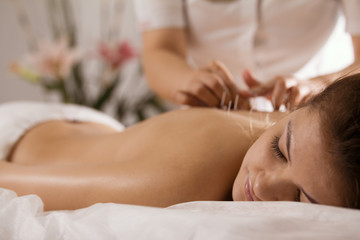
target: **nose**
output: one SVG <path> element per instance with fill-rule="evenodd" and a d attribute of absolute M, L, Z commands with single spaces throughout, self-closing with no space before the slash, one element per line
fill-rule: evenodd
<path fill-rule="evenodd" d="M 254 180 L 253 189 L 254 194 L 262 201 L 294 201 L 296 192 L 296 187 L 286 173 L 280 171 L 276 171 L 268 172 L 263 171 L 258 173 Z"/>

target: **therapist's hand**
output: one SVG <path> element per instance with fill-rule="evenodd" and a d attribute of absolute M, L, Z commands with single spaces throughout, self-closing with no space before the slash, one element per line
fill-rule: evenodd
<path fill-rule="evenodd" d="M 249 104 L 247 98 L 243 96 L 241 92 L 234 83 L 233 78 L 226 66 L 218 61 L 213 61 L 207 66 L 201 69 L 196 70 L 190 79 L 185 83 L 181 89 L 176 92 L 175 101 L 180 104 L 195 106 L 202 106 L 220 108 L 227 106 L 231 103 L 231 107 L 234 108 L 235 98 L 237 101 L 237 109 L 249 109 Z"/>
<path fill-rule="evenodd" d="M 243 74 L 244 80 L 249 87 L 250 91 L 248 93 L 254 96 L 264 96 L 271 100 L 274 110 L 279 110 L 280 106 L 283 105 L 290 111 L 294 110 L 298 105 L 303 103 L 307 101 L 314 96 L 319 93 L 324 89 L 325 85 L 324 81 L 320 78 L 316 78 L 302 81 L 290 76 L 278 76 L 271 80 L 266 83 L 259 83 L 249 70 L 245 70 Z"/>

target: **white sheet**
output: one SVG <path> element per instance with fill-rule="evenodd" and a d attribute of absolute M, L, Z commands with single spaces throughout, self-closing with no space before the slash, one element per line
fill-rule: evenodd
<path fill-rule="evenodd" d="M 0 160 L 5 160 L 15 144 L 26 131 L 40 123 L 53 120 L 63 120 L 85 122 L 91 122 L 103 124 L 112 128 L 118 131 L 122 131 L 125 127 L 115 119 L 99 111 L 83 106 L 71 104 L 41 102 L 23 101 L 15 101 L 6 103 L 0 104 L 0 130 Z"/>
<path fill-rule="evenodd" d="M 360 211 L 333 207 L 291 202 L 193 202 L 175 205 L 167 209 L 108 203 L 104 204 L 96 204 L 90 207 L 74 211 L 59 211 L 43 212 L 43 205 L 41 199 L 34 195 L 19 197 L 10 190 L 0 189 L 0 239 L 8 240 L 15 239 L 49 239 L 53 240 L 62 239 L 154 239 L 170 239 L 174 240 L 181 239 L 273 239 L 360 239 Z"/>

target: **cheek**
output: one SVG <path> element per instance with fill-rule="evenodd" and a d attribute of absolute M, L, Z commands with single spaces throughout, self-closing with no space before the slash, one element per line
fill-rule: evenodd
<path fill-rule="evenodd" d="M 261 170 L 265 166 L 268 161 L 269 156 L 268 155 L 268 149 L 266 149 L 266 143 L 264 142 L 264 138 L 259 138 L 251 147 L 247 152 L 245 156 L 242 164 L 237 176 L 233 185 L 233 198 L 235 201 L 244 200 L 243 191 L 244 186 L 245 182 L 249 175 L 256 175 L 257 171 Z"/>
<path fill-rule="evenodd" d="M 246 154 L 244 160 L 244 165 L 246 165 L 248 169 L 252 168 L 256 168 L 261 167 L 264 163 L 268 161 L 271 153 L 270 146 L 270 141 L 272 140 L 268 140 L 268 135 L 264 134 L 253 144 Z"/>
<path fill-rule="evenodd" d="M 257 139 L 247 152 L 244 158 L 243 162 L 236 178 L 233 185 L 233 199 L 236 201 L 240 200 L 244 200 L 243 191 L 244 185 L 247 178 L 250 174 L 252 176 L 258 174 L 259 171 L 265 171 L 273 168 L 274 165 L 276 165 L 274 161 L 276 161 L 274 156 L 271 150 L 271 142 L 276 134 L 280 135 L 282 129 L 280 124 L 270 128 Z"/>

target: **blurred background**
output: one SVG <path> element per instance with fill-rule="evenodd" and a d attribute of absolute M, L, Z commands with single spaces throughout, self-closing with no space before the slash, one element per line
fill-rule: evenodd
<path fill-rule="evenodd" d="M 148 88 L 143 78 L 140 60 L 141 52 L 141 46 L 139 32 L 137 32 L 132 0 L 32 0 L 28 1 L 18 0 L 0 0 L 0 103 L 17 100 L 56 101 L 73 102 L 90 106 L 106 112 L 122 121 L 127 126 L 166 110 L 161 102 Z M 60 82 L 66 83 L 68 99 L 64 99 L 62 88 Z M 80 79 L 82 83 L 78 85 L 74 78 Z M 83 93 L 74 91 L 80 87 Z"/>
<path fill-rule="evenodd" d="M 168 108 L 149 89 L 143 77 L 140 59 L 141 53 L 141 47 L 140 34 L 137 29 L 132 0 L 0 0 L 0 103 L 17 100 L 58 101 L 73 102 L 90 106 L 105 112 L 117 118 L 128 126 L 166 110 Z M 352 61 L 352 51 L 349 43 L 350 39 L 344 31 L 344 20 L 340 20 L 332 38 L 321 53 L 328 57 L 329 65 L 322 72 L 333 71 L 339 69 Z M 339 66 L 338 58 L 343 60 Z"/>

